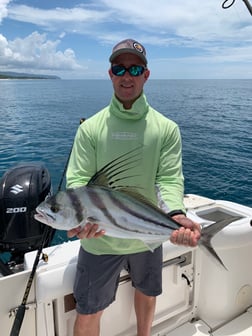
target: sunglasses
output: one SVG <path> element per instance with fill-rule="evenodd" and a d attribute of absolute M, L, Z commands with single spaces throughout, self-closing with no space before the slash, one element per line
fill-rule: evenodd
<path fill-rule="evenodd" d="M 116 76 L 122 76 L 128 71 L 131 76 L 136 77 L 142 75 L 146 69 L 146 67 L 139 65 L 133 65 L 128 68 L 125 67 L 121 65 L 115 65 L 111 67 L 112 73 Z"/>

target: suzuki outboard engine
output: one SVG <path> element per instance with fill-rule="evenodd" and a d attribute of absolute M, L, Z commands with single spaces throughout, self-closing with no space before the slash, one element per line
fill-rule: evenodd
<path fill-rule="evenodd" d="M 45 229 L 45 225 L 39 222 L 34 219 L 35 210 L 38 204 L 42 202 L 51 191 L 51 181 L 49 173 L 43 164 L 35 163 L 28 163 L 13 167 L 4 174 L 0 181 L 0 252 L 10 252 L 12 256 L 11 259 L 22 264 L 24 255 L 27 251 L 35 250 L 40 246 L 43 233 Z M 51 234 L 44 246 L 48 246 L 52 237 L 53 231 Z"/>

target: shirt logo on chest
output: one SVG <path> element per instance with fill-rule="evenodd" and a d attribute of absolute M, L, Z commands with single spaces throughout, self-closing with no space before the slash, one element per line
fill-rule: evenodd
<path fill-rule="evenodd" d="M 112 132 L 112 139 L 115 140 L 136 140 L 138 138 L 137 133 L 133 132 L 121 132 L 117 131 L 119 132 Z"/>

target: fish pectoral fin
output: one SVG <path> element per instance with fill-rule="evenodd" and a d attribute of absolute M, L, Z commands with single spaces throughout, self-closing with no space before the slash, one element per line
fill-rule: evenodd
<path fill-rule="evenodd" d="M 97 224 L 101 221 L 97 218 L 92 216 L 90 216 L 86 218 L 85 222 L 87 223 L 88 222 L 92 224 Z"/>

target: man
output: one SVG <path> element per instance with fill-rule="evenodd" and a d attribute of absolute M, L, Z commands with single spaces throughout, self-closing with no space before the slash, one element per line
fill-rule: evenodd
<path fill-rule="evenodd" d="M 76 136 L 67 172 L 67 187 L 76 187 L 87 183 L 92 176 L 107 163 L 124 154 L 140 146 L 141 150 L 141 158 L 138 165 L 131 169 L 126 184 L 134 187 L 152 202 L 161 205 L 178 222 L 182 225 L 181 229 L 173 232 L 170 240 L 176 244 L 183 244 L 187 246 L 196 246 L 200 235 L 200 229 L 199 225 L 186 218 L 183 202 L 183 182 L 180 133 L 177 125 L 156 111 L 149 105 L 143 92 L 143 88 L 150 74 L 147 64 L 145 48 L 137 41 L 127 39 L 119 43 L 114 47 L 110 58 L 111 66 L 109 70 L 109 75 L 113 84 L 114 92 L 110 105 L 90 118 L 81 125 Z M 135 307 L 137 322 L 137 336 L 149 336 L 155 310 L 156 296 L 161 293 L 162 254 L 162 246 L 158 247 L 152 252 L 139 240 L 107 237 L 105 232 L 96 224 L 87 223 L 83 229 L 74 229 L 68 232 L 69 237 L 77 236 L 81 241 L 81 245 L 74 288 L 74 293 L 76 300 L 77 317 L 74 328 L 74 336 L 98 336 L 100 331 L 100 320 L 104 309 L 114 301 L 120 273 L 124 267 L 129 271 L 135 291 Z"/>

